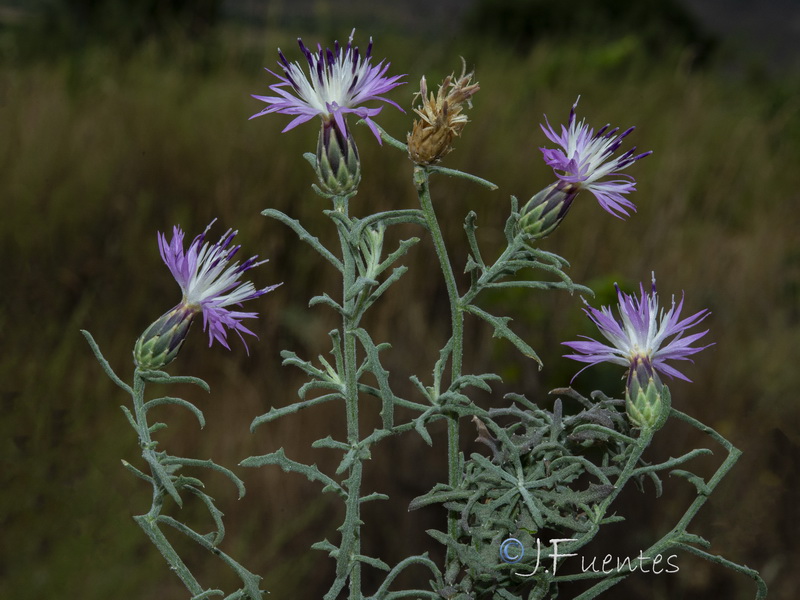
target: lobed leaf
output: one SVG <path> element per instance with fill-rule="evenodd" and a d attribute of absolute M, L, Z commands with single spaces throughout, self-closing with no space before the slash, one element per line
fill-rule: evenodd
<path fill-rule="evenodd" d="M 337 392 L 328 394 L 312 399 L 294 403 L 285 407 L 277 408 L 273 407 L 265 414 L 255 418 L 251 424 L 250 429 L 252 431 L 261 424 L 267 423 L 284 416 L 295 413 L 306 408 L 333 400 L 342 398 L 341 393 Z"/>
<path fill-rule="evenodd" d="M 472 304 L 468 304 L 463 308 L 468 312 L 472 313 L 493 326 L 494 332 L 493 337 L 504 338 L 511 342 L 516 348 L 526 356 L 535 360 L 541 368 L 543 363 L 533 349 L 508 327 L 507 324 L 511 319 L 510 317 L 496 317 Z"/>
<path fill-rule="evenodd" d="M 284 472 L 294 472 L 302 474 L 310 481 L 318 481 L 324 483 L 326 487 L 336 492 L 341 496 L 346 498 L 347 494 L 343 488 L 334 480 L 320 471 L 315 464 L 307 465 L 288 459 L 285 455 L 283 448 L 265 455 L 249 457 L 238 463 L 244 467 L 261 467 L 267 465 L 279 465 Z"/>
<path fill-rule="evenodd" d="M 162 462 L 166 465 L 178 465 L 182 466 L 207 468 L 218 472 L 226 476 L 234 484 L 237 489 L 240 499 L 245 495 L 245 488 L 242 480 L 229 469 L 217 464 L 209 459 L 204 460 L 180 457 L 167 457 Z"/>
<path fill-rule="evenodd" d="M 297 235 L 300 240 L 307 243 L 338 270 L 343 273 L 343 266 L 340 260 L 322 245 L 318 238 L 308 233 L 298 220 L 290 218 L 289 216 L 275 209 L 265 209 L 261 214 L 279 221 L 291 228 Z"/>

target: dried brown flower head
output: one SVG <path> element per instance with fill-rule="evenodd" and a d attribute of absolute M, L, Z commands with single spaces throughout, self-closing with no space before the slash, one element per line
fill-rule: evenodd
<path fill-rule="evenodd" d="M 428 92 L 426 80 L 423 75 L 420 84 L 420 90 L 417 95 L 423 102 L 413 110 L 421 117 L 414 121 L 412 132 L 408 134 L 408 149 L 411 160 L 417 164 L 428 165 L 435 163 L 452 150 L 452 144 L 455 137 L 459 136 L 469 118 L 462 111 L 463 105 L 471 106 L 471 98 L 479 89 L 479 84 L 471 82 L 474 72 L 466 73 L 466 62 L 462 59 L 463 66 L 461 75 L 457 78 L 452 74 L 446 77 L 440 86 L 436 95 Z"/>

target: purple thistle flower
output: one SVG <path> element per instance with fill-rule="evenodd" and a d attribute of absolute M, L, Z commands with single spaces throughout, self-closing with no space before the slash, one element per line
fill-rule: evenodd
<path fill-rule="evenodd" d="M 370 108 L 359 105 L 372 100 L 382 100 L 402 110 L 400 106 L 381 95 L 404 83 L 398 80 L 405 75 L 385 77 L 390 63 L 382 61 L 376 65 L 371 65 L 372 38 L 365 54 L 361 55 L 358 48 L 352 45 L 354 29 L 346 46 L 342 47 L 336 41 L 333 50 L 317 46 L 317 53 L 312 53 L 298 37 L 298 43 L 309 65 L 308 77 L 303 71 L 299 63 L 290 63 L 279 49 L 279 60 L 284 76 L 265 69 L 281 81 L 269 87 L 277 96 L 252 96 L 270 105 L 250 118 L 274 112 L 297 116 L 284 128 L 284 132 L 319 115 L 327 122 L 333 120 L 339 131 L 346 135 L 345 113 L 353 113 L 364 119 L 380 143 L 381 140 L 378 130 L 371 118 L 381 111 L 382 107 Z"/>
<path fill-rule="evenodd" d="M 172 239 L 168 243 L 165 234 L 158 233 L 159 248 L 162 257 L 183 292 L 182 302 L 176 307 L 195 314 L 203 312 L 204 330 L 209 332 L 209 347 L 215 339 L 226 348 L 230 349 L 226 339 L 228 328 L 236 331 L 247 349 L 247 345 L 242 334 L 256 335 L 242 324 L 241 320 L 258 317 L 256 312 L 245 312 L 228 309 L 232 305 L 239 306 L 245 301 L 260 297 L 282 284 L 274 285 L 258 290 L 251 281 L 242 282 L 238 279 L 242 273 L 268 261 L 257 261 L 257 255 L 241 263 L 231 261 L 241 246 L 229 246 L 238 232 L 229 229 L 214 245 L 204 241 L 207 233 L 216 220 L 215 218 L 203 233 L 194 238 L 186 252 L 183 245 L 184 233 L 179 226 L 174 226 Z"/>
<path fill-rule="evenodd" d="M 680 316 L 683 305 L 683 297 L 677 306 L 673 297 L 671 309 L 659 308 L 655 278 L 653 274 L 651 294 L 645 293 L 644 286 L 640 283 L 640 298 L 623 293 L 615 283 L 618 299 L 618 310 L 621 321 L 615 318 L 610 307 L 603 307 L 599 310 L 587 305 L 584 311 L 612 345 L 608 345 L 583 335 L 588 341 L 575 341 L 562 343 L 578 353 L 564 356 L 577 361 L 588 363 L 579 373 L 590 366 L 603 362 L 610 362 L 628 367 L 632 372 L 638 364 L 643 364 L 649 369 L 687 381 L 691 381 L 676 369 L 665 362 L 669 360 L 692 360 L 687 358 L 709 346 L 692 347 L 691 344 L 704 336 L 709 330 L 684 336 L 686 331 L 706 318 L 711 313 L 704 309 L 682 320 Z"/>
<path fill-rule="evenodd" d="M 574 185 L 580 190 L 587 190 L 591 192 L 606 211 L 619 218 L 630 215 L 627 209 L 635 211 L 637 207 L 623 195 L 635 190 L 635 181 L 631 176 L 619 173 L 638 160 L 652 153 L 651 151 L 635 155 L 635 147 L 616 157 L 612 156 L 619 148 L 623 139 L 634 130 L 634 126 L 617 135 L 619 128 L 610 129 L 608 124 L 595 133 L 594 129 L 585 124 L 584 119 L 577 123 L 575 113 L 579 98 L 571 108 L 567 127 L 561 126 L 561 135 L 557 134 L 545 116 L 547 126 L 539 125 L 549 140 L 559 145 L 560 149 L 541 148 L 546 164 L 552 167 L 561 181 Z M 600 181 L 607 176 L 616 176 L 617 179 Z"/>

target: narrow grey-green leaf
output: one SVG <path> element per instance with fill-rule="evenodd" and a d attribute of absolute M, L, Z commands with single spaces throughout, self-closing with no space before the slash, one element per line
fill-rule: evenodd
<path fill-rule="evenodd" d="M 261 214 L 279 221 L 291 228 L 297 235 L 300 240 L 309 244 L 316 251 L 341 272 L 343 272 L 343 266 L 340 260 L 333 255 L 330 251 L 321 244 L 318 238 L 311 235 L 303 227 L 298 220 L 291 218 L 280 211 L 273 209 L 265 209 Z"/>
<path fill-rule="evenodd" d="M 306 408 L 333 400 L 343 398 L 339 391 L 308 400 L 294 403 L 285 407 L 277 408 L 273 407 L 265 414 L 255 418 L 251 424 L 250 429 L 252 431 L 261 424 L 267 423 L 284 416 L 295 413 Z"/>
<path fill-rule="evenodd" d="M 123 459 L 121 462 L 124 467 L 138 477 L 148 482 L 149 483 L 154 484 L 154 479 L 141 471 Z"/>
<path fill-rule="evenodd" d="M 153 383 L 170 384 L 182 384 L 186 383 L 198 386 L 205 391 L 210 393 L 210 386 L 203 380 L 199 378 L 190 376 L 173 376 L 163 371 L 159 371 L 143 370 L 137 369 L 136 374 L 146 381 Z"/>
<path fill-rule="evenodd" d="M 542 364 L 541 360 L 532 348 L 506 325 L 511 319 L 508 317 L 497 317 L 471 304 L 464 307 L 466 311 L 475 315 L 489 323 L 494 329 L 493 337 L 505 338 L 509 341 L 521 352 L 525 355 L 535 360 L 541 368 Z"/>
<path fill-rule="evenodd" d="M 363 328 L 357 328 L 354 333 L 364 349 L 367 356 L 367 362 L 369 370 L 375 377 L 378 382 L 382 404 L 381 416 L 384 429 L 391 429 L 394 424 L 394 406 L 395 396 L 390 387 L 388 378 L 390 373 L 381 365 L 379 354 L 379 350 L 372 340 L 368 333 Z"/>
<path fill-rule="evenodd" d="M 318 304 L 323 304 L 329 306 L 343 316 L 347 316 L 347 314 L 343 307 L 331 298 L 326 292 L 321 295 L 314 296 L 309 302 L 307 306 L 312 307 Z"/>
<path fill-rule="evenodd" d="M 87 330 L 80 330 L 81 333 L 85 338 L 89 344 L 92 351 L 101 367 L 111 380 L 118 386 L 130 394 L 133 393 L 132 388 L 120 379 L 113 370 L 108 362 L 103 355 L 94 339 Z"/>
<path fill-rule="evenodd" d="M 369 565 L 380 570 L 386 571 L 386 572 L 390 571 L 390 566 L 383 561 L 377 558 L 370 557 L 360 554 L 356 554 L 353 558 L 358 561 Z"/>
<path fill-rule="evenodd" d="M 227 468 L 217 464 L 209 459 L 204 460 L 179 457 L 168 457 L 163 460 L 164 465 L 178 465 L 190 467 L 197 467 L 210 469 L 218 472 L 224 475 L 233 482 L 237 489 L 240 499 L 245 495 L 245 488 L 242 480 L 237 475 Z"/>
<path fill-rule="evenodd" d="M 181 508 L 183 503 L 177 490 L 173 483 L 171 475 L 168 474 L 152 450 L 145 449 L 143 452 L 143 457 L 150 466 L 154 476 L 160 484 Z"/>
<path fill-rule="evenodd" d="M 198 497 L 205 505 L 216 526 L 216 533 L 212 544 L 216 546 L 224 539 L 225 531 L 224 524 L 222 520 L 223 514 L 214 504 L 213 498 L 196 487 L 190 486 L 186 486 L 185 488 Z"/>
<path fill-rule="evenodd" d="M 344 497 L 348 496 L 341 486 L 334 480 L 321 472 L 315 464 L 307 465 L 288 459 L 282 447 L 278 450 L 267 455 L 249 457 L 240 462 L 240 465 L 246 467 L 259 467 L 267 465 L 275 465 L 280 466 L 283 471 L 300 473 L 311 481 L 319 481 L 330 487 Z"/>
<path fill-rule="evenodd" d="M 205 421 L 203 413 L 200 409 L 190 402 L 180 398 L 165 396 L 166 397 L 157 398 L 144 403 L 144 409 L 146 412 L 155 407 L 168 404 L 180 406 L 187 409 L 194 414 L 202 429 L 205 425 Z"/>

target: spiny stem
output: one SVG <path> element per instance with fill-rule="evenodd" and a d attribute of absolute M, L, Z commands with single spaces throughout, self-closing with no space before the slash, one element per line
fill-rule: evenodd
<path fill-rule="evenodd" d="M 428 171 L 424 167 L 416 166 L 414 170 L 414 180 L 423 213 L 432 238 L 448 292 L 451 315 L 452 341 L 451 364 L 451 381 L 455 381 L 461 375 L 463 347 L 463 315 L 456 281 L 430 195 Z M 448 484 L 453 488 L 457 487 L 460 481 L 459 446 L 459 421 L 457 415 L 447 415 L 448 427 Z M 448 535 L 454 540 L 458 538 L 458 521 L 456 513 L 450 512 L 448 516 Z M 453 558 L 452 551 L 448 547 L 448 564 Z"/>

